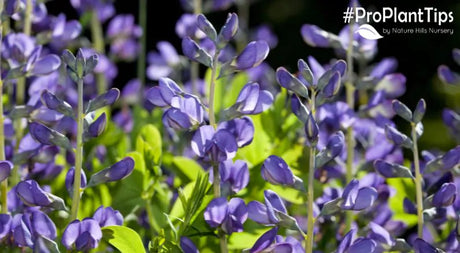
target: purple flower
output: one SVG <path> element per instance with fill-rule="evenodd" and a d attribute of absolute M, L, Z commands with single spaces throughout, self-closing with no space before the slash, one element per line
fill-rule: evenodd
<path fill-rule="evenodd" d="M 454 183 L 444 183 L 438 191 L 434 194 L 432 202 L 433 206 L 438 207 L 443 207 L 451 205 L 455 200 L 457 192 L 457 189 Z"/>
<path fill-rule="evenodd" d="M 168 78 L 160 78 L 159 81 L 159 85 L 152 88 L 148 90 L 146 96 L 147 100 L 153 104 L 153 105 L 163 107 L 172 105 L 171 104 L 171 102 L 172 98 L 183 93 L 182 89 L 172 80 Z"/>
<path fill-rule="evenodd" d="M 418 238 L 414 240 L 413 246 L 415 253 L 434 253 L 441 252 L 434 247 L 422 239 L 420 238 Z"/>
<path fill-rule="evenodd" d="M 22 202 L 29 206 L 37 206 L 48 207 L 53 208 L 59 210 L 66 210 L 64 202 L 62 199 L 50 193 L 44 191 L 35 180 L 25 180 L 27 181 L 22 181 L 17 184 L 16 189 L 16 193 Z"/>
<path fill-rule="evenodd" d="M 370 222 L 369 227 L 370 229 L 369 238 L 373 239 L 374 241 L 391 247 L 395 245 L 395 240 L 386 229 L 379 225 L 373 222 Z"/>
<path fill-rule="evenodd" d="M 394 74 L 389 74 L 384 76 L 377 84 L 375 87 L 375 91 L 381 90 L 385 92 L 385 96 L 390 99 L 398 97 L 402 95 L 406 90 L 406 77 L 403 75 L 399 73 L 392 73 Z"/>
<path fill-rule="evenodd" d="M 286 185 L 293 185 L 295 182 L 295 177 L 289 167 L 283 159 L 274 155 L 270 155 L 264 162 L 261 168 L 261 174 L 264 179 L 272 184 L 279 185 L 277 184 Z"/>
<path fill-rule="evenodd" d="M 112 207 L 108 207 L 100 206 L 95 212 L 93 215 L 93 219 L 95 220 L 99 223 L 100 227 L 112 226 L 113 225 L 121 226 L 123 223 L 123 218 L 122 214 L 118 211 L 113 209 Z"/>
<path fill-rule="evenodd" d="M 252 141 L 254 136 L 254 126 L 251 118 L 244 116 L 246 117 L 232 119 L 232 120 L 221 122 L 218 127 L 218 130 L 223 129 L 231 133 L 234 137 L 236 141 L 239 148 L 249 145 Z"/>
<path fill-rule="evenodd" d="M 248 205 L 248 210 L 249 218 L 258 223 L 265 225 L 277 225 L 282 223 L 285 219 L 289 217 L 287 213 L 287 210 L 281 198 L 274 192 L 270 190 L 264 190 L 265 205 L 257 201 L 251 201 Z"/>
<path fill-rule="evenodd" d="M 45 238 L 49 240 L 54 240 L 57 236 L 55 224 L 53 222 L 46 214 L 35 209 L 32 213 L 16 214 L 13 218 L 11 225 L 14 241 L 18 246 L 26 246 L 31 248 L 35 248 L 38 246 L 34 244 L 39 241 L 40 238 Z"/>
<path fill-rule="evenodd" d="M 407 168 L 403 166 L 398 164 L 392 163 L 379 159 L 374 162 L 374 167 L 380 175 L 381 175 L 386 178 L 413 178 L 411 171 Z"/>
<path fill-rule="evenodd" d="M 105 113 L 105 112 L 95 120 L 89 124 L 87 131 L 87 133 L 88 137 L 92 137 L 93 138 L 97 137 L 101 135 L 105 129 L 107 121 L 107 117 Z"/>
<path fill-rule="evenodd" d="M 176 50 L 172 44 L 166 41 L 161 41 L 157 43 L 158 53 L 154 52 L 148 54 L 147 58 L 149 65 L 146 73 L 148 77 L 152 80 L 158 80 L 163 77 L 168 77 L 173 72 L 175 68 L 177 68 L 180 63 L 180 58 Z"/>
<path fill-rule="evenodd" d="M 458 84 L 460 81 L 460 76 L 459 74 L 452 71 L 449 67 L 445 65 L 442 65 L 438 67 L 438 75 L 441 80 L 446 83 L 451 84 Z"/>
<path fill-rule="evenodd" d="M 112 41 L 111 46 L 111 53 L 121 59 L 126 60 L 133 60 L 136 56 L 138 52 L 139 48 L 138 42 L 135 40 L 142 35 L 142 29 L 134 23 L 134 16 L 128 14 L 126 15 L 118 15 L 111 20 L 108 26 L 107 31 L 107 37 Z"/>
<path fill-rule="evenodd" d="M 229 194 L 221 194 L 224 195 L 231 195 L 237 193 L 246 187 L 249 181 L 249 172 L 248 167 L 245 161 L 241 160 L 237 160 L 233 163 L 232 160 L 227 160 L 219 163 L 219 171 L 221 183 L 222 192 Z M 210 181 L 212 182 L 213 178 L 212 169 L 210 172 Z"/>
<path fill-rule="evenodd" d="M 330 46 L 330 42 L 328 38 L 330 36 L 329 33 L 323 30 L 317 26 L 315 25 L 306 24 L 301 27 L 301 34 L 304 41 L 311 46 L 316 47 L 328 47 Z"/>
<path fill-rule="evenodd" d="M 22 33 L 11 33 L 4 37 L 4 42 L 2 45 L 3 51 L 2 49 L 2 54 L 3 58 L 7 60 L 11 68 L 15 68 L 26 62 L 28 57 L 31 55 L 35 47 L 35 41 L 30 37 Z"/>
<path fill-rule="evenodd" d="M 191 147 L 195 154 L 202 158 L 206 160 L 216 161 L 220 162 L 231 159 L 235 157 L 237 149 L 237 145 L 236 141 L 234 137 L 229 131 L 223 129 L 215 130 L 210 124 L 205 126 L 201 126 L 195 133 L 192 139 Z"/>
<path fill-rule="evenodd" d="M 234 37 L 238 30 L 238 25 L 239 21 L 238 20 L 238 16 L 234 13 L 229 13 L 227 17 L 227 19 L 225 23 L 221 29 L 219 35 L 219 41 L 228 42 Z"/>
<path fill-rule="evenodd" d="M 192 14 L 183 14 L 179 19 L 176 24 L 175 29 L 176 33 L 180 38 L 184 38 L 188 37 L 200 39 L 205 37 L 205 35 L 202 31 L 198 29 L 196 22 L 197 20 L 196 15 Z"/>
<path fill-rule="evenodd" d="M 308 98 L 308 91 L 306 85 L 302 83 L 302 82 L 283 67 L 279 67 L 276 71 L 276 77 L 279 84 L 283 87 L 294 92 L 295 93 L 299 96 L 306 98 Z"/>
<path fill-rule="evenodd" d="M 207 223 L 212 227 L 216 227 L 220 226 L 223 231 L 228 234 L 235 232 L 243 232 L 243 224 L 246 220 L 248 216 L 247 208 L 243 200 L 239 198 L 232 198 L 228 203 L 225 197 L 222 197 L 212 200 L 207 207 L 204 213 L 204 218 Z"/>
<path fill-rule="evenodd" d="M 358 45 L 353 47 L 355 53 L 359 58 L 370 59 L 376 54 L 377 50 L 377 40 L 370 40 L 366 39 L 356 32 L 359 26 L 358 24 L 353 24 L 352 31 L 353 29 L 353 43 L 355 43 Z M 338 36 L 340 42 L 342 46 L 342 50 L 347 50 L 350 42 L 351 41 L 350 36 L 350 25 L 346 25 L 340 32 Z"/>
<path fill-rule="evenodd" d="M 377 198 L 377 190 L 371 187 L 367 187 L 359 188 L 359 180 L 353 179 L 345 188 L 342 195 L 343 202 L 341 206 L 342 210 L 352 210 L 359 211 L 367 208 L 373 205 L 374 202 Z"/>
<path fill-rule="evenodd" d="M 43 125 L 38 123 L 33 122 L 29 126 L 30 133 L 33 138 L 39 142 L 45 145 L 56 145 L 70 150 L 71 149 L 71 145 L 69 140 L 62 134 Z"/>
<path fill-rule="evenodd" d="M 73 167 L 69 169 L 66 175 L 65 182 L 65 186 L 70 196 L 72 197 L 73 193 L 73 188 L 75 176 L 75 168 Z M 85 188 L 87 184 L 87 179 L 84 170 L 81 170 L 81 183 L 80 188 Z"/>
<path fill-rule="evenodd" d="M 210 53 L 203 48 L 199 45 L 193 40 L 189 37 L 187 37 L 182 40 L 182 49 L 185 56 L 194 61 L 196 61 L 208 67 L 212 67 L 214 63 Z"/>
<path fill-rule="evenodd" d="M 72 0 L 70 1 L 72 5 L 75 9 L 76 9 L 81 13 L 90 11 L 94 11 L 97 15 L 98 18 L 101 23 L 104 22 L 115 14 L 115 8 L 111 2 L 112 1 L 104 0 Z"/>
<path fill-rule="evenodd" d="M 188 237 L 182 236 L 180 239 L 180 246 L 184 253 L 200 253 L 194 244 Z"/>
<path fill-rule="evenodd" d="M 2 240 L 5 238 L 10 234 L 11 230 L 12 222 L 12 218 L 10 214 L 0 214 L 0 240 Z"/>
<path fill-rule="evenodd" d="M 268 25 L 260 25 L 262 26 L 257 27 L 255 31 L 252 36 L 254 40 L 265 40 L 271 49 L 275 48 L 277 46 L 278 42 L 278 38 L 276 35 Z"/>
<path fill-rule="evenodd" d="M 377 79 L 381 79 L 386 75 L 391 73 L 395 71 L 397 67 L 398 63 L 396 59 L 391 57 L 383 59 L 374 66 L 373 66 L 372 70 L 369 75 L 374 78 Z"/>
<path fill-rule="evenodd" d="M 62 238 L 62 244 L 69 250 L 74 248 L 79 251 L 88 251 L 97 247 L 102 237 L 102 233 L 101 228 L 96 220 L 90 218 L 86 218 L 81 221 L 77 220 L 72 221 L 65 229 Z"/>
<path fill-rule="evenodd" d="M 259 65 L 268 55 L 269 51 L 269 47 L 266 41 L 253 41 L 249 43 L 237 57 L 236 60 L 236 69 L 240 70 L 244 70 L 252 68 Z"/>
<path fill-rule="evenodd" d="M 257 240 L 253 246 L 249 251 L 251 253 L 257 253 L 262 252 L 267 248 L 274 242 L 278 231 L 278 227 L 274 227 L 266 232 Z"/>
<path fill-rule="evenodd" d="M 99 184 L 116 181 L 121 180 L 129 176 L 132 172 L 135 166 L 134 159 L 130 157 L 126 157 L 118 162 L 114 164 L 110 167 L 102 170 L 92 175 L 88 184 L 88 188 Z"/>
<path fill-rule="evenodd" d="M 236 103 L 232 107 L 232 109 L 242 114 L 247 115 L 251 115 L 258 114 L 266 110 L 270 107 L 273 102 L 273 95 L 269 92 L 265 90 L 261 90 L 258 83 L 248 83 L 243 87 L 238 96 Z"/>
<path fill-rule="evenodd" d="M 365 238 L 359 238 L 355 240 L 353 240 L 354 235 L 356 231 L 357 230 L 353 229 L 346 234 L 340 243 L 338 247 L 336 252 L 339 253 L 371 253 L 375 252 L 377 245 L 375 241 L 371 239 Z"/>
<path fill-rule="evenodd" d="M 385 127 L 385 134 L 388 140 L 389 140 L 398 146 L 403 146 L 409 148 L 411 148 L 412 144 L 412 141 L 405 135 L 400 132 L 395 128 L 392 126 L 388 124 Z"/>
<path fill-rule="evenodd" d="M 55 18 L 52 24 L 52 40 L 51 42 L 54 47 L 58 48 L 62 48 L 70 43 L 80 35 L 82 28 L 80 24 L 77 20 L 72 20 L 67 22 L 65 14 L 61 14 Z"/>
<path fill-rule="evenodd" d="M 11 162 L 7 161 L 0 161 L 0 182 L 1 182 L 8 178 L 10 174 L 13 167 L 13 164 Z"/>
<path fill-rule="evenodd" d="M 319 136 L 319 128 L 314 118 L 312 113 L 310 113 L 305 124 L 305 127 L 304 127 L 307 138 L 308 141 L 311 146 L 315 146 L 318 140 Z"/>

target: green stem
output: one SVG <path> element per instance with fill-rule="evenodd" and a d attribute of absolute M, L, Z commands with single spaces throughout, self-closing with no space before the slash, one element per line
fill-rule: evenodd
<path fill-rule="evenodd" d="M 139 0 L 139 23 L 142 29 L 142 34 L 140 38 L 140 50 L 137 63 L 137 73 L 138 79 L 140 83 L 139 96 L 139 98 L 143 98 L 144 96 L 145 77 L 146 65 L 146 59 L 145 61 L 146 53 L 146 44 L 147 22 L 147 0 Z"/>
<path fill-rule="evenodd" d="M 27 0 L 26 3 L 26 7 L 24 20 L 24 24 L 23 31 L 26 35 L 30 35 L 31 33 L 31 23 L 32 11 L 33 5 L 32 0 Z"/>
<path fill-rule="evenodd" d="M 77 219 L 80 200 L 81 186 L 81 176 L 83 153 L 83 144 L 82 140 L 83 134 L 83 122 L 84 118 L 83 109 L 83 79 L 78 79 L 78 94 L 77 129 L 77 139 L 75 159 L 75 167 L 74 180 L 72 201 L 71 212 L 71 220 Z"/>
<path fill-rule="evenodd" d="M 315 221 L 313 215 L 314 193 L 314 177 L 316 158 L 316 151 L 315 144 L 312 143 L 309 152 L 309 166 L 308 175 L 307 198 L 307 214 L 308 212 L 307 221 L 307 227 L 306 246 L 305 248 L 307 253 L 313 253 L 314 233 L 314 225 Z M 310 107 L 313 118 L 315 118 L 316 112 L 316 94 L 314 90 L 311 93 L 311 107 Z"/>
<path fill-rule="evenodd" d="M 423 179 L 420 170 L 419 158 L 418 151 L 417 138 L 416 127 L 415 123 L 411 123 L 412 132 L 413 148 L 413 155 L 415 171 L 415 175 L 416 197 L 417 206 L 418 226 L 418 236 L 419 238 L 423 238 L 423 200 L 422 181 Z"/>
<path fill-rule="evenodd" d="M 346 97 L 347 103 L 350 109 L 354 111 L 355 101 L 354 97 L 355 89 L 352 79 L 353 75 L 353 50 L 354 34 L 353 32 L 354 22 L 353 18 L 349 26 L 349 39 L 350 39 L 347 50 L 347 76 L 348 80 L 345 84 L 346 92 Z M 354 151 L 355 143 L 353 135 L 353 130 L 352 126 L 347 128 L 346 139 L 347 150 L 346 171 L 346 183 L 349 183 L 353 178 L 353 171 Z M 346 212 L 345 217 L 345 231 L 350 231 L 351 225 L 353 218 L 353 212 Z M 354 6 L 354 10 L 357 8 Z"/>
<path fill-rule="evenodd" d="M 3 81 L 0 75 L 0 160 L 2 161 L 6 160 L 5 158 L 4 145 L 5 139 L 4 135 L 4 131 L 3 98 Z M 8 183 L 8 179 L 5 179 L 1 184 L 1 207 L 2 205 L 1 211 L 2 213 L 6 213 L 8 212 L 7 203 Z M 3 1 L 0 1 L 0 35 L 2 34 L 3 26 L 2 22 L 1 17 L 3 13 Z M 1 44 L 2 42 L 0 39 L 0 47 L 1 49 Z M 1 68 L 0 71 L 1 73 Z"/>
<path fill-rule="evenodd" d="M 220 52 L 221 51 L 217 50 L 213 58 L 213 66 L 211 72 L 210 88 L 209 103 L 209 117 L 210 125 L 211 125 L 215 128 L 217 127 L 215 119 L 214 105 L 215 101 L 215 86 L 217 70 L 218 60 L 218 56 Z"/>
<path fill-rule="evenodd" d="M 102 26 L 95 11 L 91 14 L 91 37 L 93 41 L 93 48 L 99 53 L 104 54 L 105 52 L 105 47 L 103 33 Z M 95 73 L 96 77 L 97 87 L 98 94 L 101 94 L 105 92 L 107 87 L 106 86 L 106 79 L 104 73 Z"/>

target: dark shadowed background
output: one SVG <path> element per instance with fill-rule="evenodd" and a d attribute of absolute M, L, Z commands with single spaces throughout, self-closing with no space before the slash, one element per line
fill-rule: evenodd
<path fill-rule="evenodd" d="M 412 34 L 390 35 L 378 41 L 379 51 L 375 60 L 390 56 L 396 57 L 399 62 L 398 72 L 402 72 L 407 78 L 407 91 L 401 100 L 411 107 L 415 106 L 419 98 L 423 97 L 427 102 L 429 114 L 425 120 L 425 135 L 421 140 L 422 148 L 431 148 L 435 146 L 445 148 L 451 147 L 453 143 L 440 120 L 442 108 L 453 105 L 460 97 L 448 96 L 442 92 L 444 86 L 436 76 L 437 67 L 441 64 L 445 64 L 460 72 L 460 66 L 456 66 L 451 57 L 452 48 L 460 47 L 460 1 L 421 0 L 399 1 L 395 0 L 377 1 L 367 1 L 361 0 L 360 4 L 368 10 L 386 7 L 396 7 L 401 10 L 411 11 L 425 7 L 434 7 L 440 10 L 453 12 L 455 22 L 441 26 L 444 28 L 454 28 L 454 35 Z M 307 23 L 315 24 L 327 31 L 338 33 L 344 25 L 343 12 L 348 5 L 348 1 L 331 0 L 327 1 L 285 0 L 259 0 L 252 4 L 250 10 L 250 28 L 264 23 L 271 26 L 279 38 L 278 46 L 269 53 L 268 61 L 273 67 L 286 66 L 293 70 L 298 59 L 313 55 L 322 63 L 335 56 L 332 49 L 312 48 L 304 43 L 300 34 L 301 25 Z M 155 50 L 157 41 L 168 40 L 180 51 L 180 40 L 175 33 L 175 23 L 183 12 L 178 0 L 148 0 L 148 12 L 147 51 Z M 54 13 L 65 12 L 69 18 L 77 18 L 76 13 L 67 0 L 57 0 L 48 2 L 49 12 Z M 119 75 L 115 85 L 119 87 L 135 76 L 135 63 L 120 66 Z M 138 5 L 138 0 L 119 0 L 115 2 L 117 13 L 129 13 L 137 15 Z M 238 12 L 236 8 L 232 8 L 226 11 L 211 14 L 207 17 L 219 27 L 225 20 L 227 11 Z M 374 25 L 381 32 L 381 28 L 402 27 L 438 27 L 434 25 L 421 24 L 395 25 L 391 23 Z"/>

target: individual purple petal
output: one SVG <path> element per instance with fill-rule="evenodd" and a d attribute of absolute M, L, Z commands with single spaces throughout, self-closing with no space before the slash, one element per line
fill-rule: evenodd
<path fill-rule="evenodd" d="M 228 214 L 222 225 L 222 229 L 225 233 L 230 234 L 233 232 L 242 232 L 243 230 L 243 224 L 246 220 L 248 216 L 248 211 L 246 206 L 243 200 L 239 198 L 233 198 L 229 201 L 228 206 Z"/>
<path fill-rule="evenodd" d="M 13 237 L 14 241 L 18 246 L 22 246 L 33 247 L 32 234 L 32 232 L 30 226 L 30 214 L 16 214 L 13 218 L 13 222 L 12 226 L 13 230 Z"/>
<path fill-rule="evenodd" d="M 432 202 L 433 206 L 438 207 L 443 207 L 451 205 L 454 202 L 456 197 L 457 189 L 454 183 L 444 183 L 438 191 L 434 194 Z"/>
<path fill-rule="evenodd" d="M 32 214 L 30 218 L 31 226 L 33 230 L 35 235 L 39 235 L 46 238 L 53 240 L 55 239 L 57 235 L 56 231 L 56 227 L 52 220 L 44 213 L 40 211 L 33 211 Z"/>
<path fill-rule="evenodd" d="M 121 180 L 129 176 L 132 172 L 134 168 L 135 164 L 134 159 L 130 157 L 127 157 L 114 164 L 110 167 L 102 170 L 92 175 L 88 184 L 88 186 L 93 186 L 104 183 L 116 181 Z"/>
<path fill-rule="evenodd" d="M 237 57 L 236 60 L 236 68 L 239 70 L 244 70 L 257 66 L 267 57 L 269 52 L 269 48 L 268 44 L 264 41 L 251 41 L 245 48 Z"/>
<path fill-rule="evenodd" d="M 261 252 L 265 249 L 269 247 L 273 242 L 274 241 L 278 231 L 278 227 L 275 227 L 266 232 L 257 240 L 253 246 L 249 251 L 251 253 L 257 253 Z"/>
<path fill-rule="evenodd" d="M 412 119 L 414 123 L 419 123 L 423 118 L 425 114 L 426 110 L 426 103 L 424 99 L 420 99 L 419 102 L 418 102 L 413 114 L 413 118 Z"/>
<path fill-rule="evenodd" d="M 267 158 L 264 162 L 261 168 L 261 172 L 263 179 L 275 185 L 279 184 L 284 185 L 293 185 L 295 181 L 294 176 L 291 170 L 284 160 L 278 156 L 272 155 Z"/>
<path fill-rule="evenodd" d="M 434 247 L 428 243 L 423 240 L 423 239 L 418 238 L 414 240 L 413 246 L 415 253 L 438 253 L 439 251 Z"/>
<path fill-rule="evenodd" d="M 208 151 L 212 148 L 213 143 L 212 140 L 215 133 L 215 131 L 213 127 L 209 125 L 204 125 L 206 126 L 202 126 L 197 130 L 192 138 L 191 147 L 195 154 L 199 156 L 200 157 L 204 157 Z"/>
<path fill-rule="evenodd" d="M 392 141 L 395 145 L 399 145 L 397 146 L 403 145 L 409 141 L 410 141 L 407 136 L 398 131 L 397 129 L 389 125 L 386 125 L 385 128 L 385 134 L 388 140 Z"/>
<path fill-rule="evenodd" d="M 214 41 L 218 40 L 217 39 L 217 33 L 214 27 L 211 23 L 203 14 L 199 14 L 197 17 L 197 21 L 196 23 L 198 28 L 206 34 L 208 38 L 209 38 Z"/>
<path fill-rule="evenodd" d="M 377 190 L 371 187 L 364 187 L 360 189 L 359 189 L 355 202 L 354 208 L 352 209 L 357 211 L 365 209 L 373 205 L 374 202 L 377 198 Z"/>
<path fill-rule="evenodd" d="M 442 158 L 443 169 L 446 170 L 453 168 L 455 166 L 460 163 L 460 146 L 457 146 L 457 147 L 450 150 L 445 154 Z"/>
<path fill-rule="evenodd" d="M 97 221 L 91 218 L 87 218 L 81 221 L 75 220 L 68 225 L 65 230 L 62 237 L 62 243 L 68 250 L 72 249 L 74 245 L 77 250 L 86 251 L 97 247 L 99 242 L 102 237 L 102 232 L 100 227 Z"/>
<path fill-rule="evenodd" d="M 292 111 L 297 117 L 300 121 L 304 123 L 307 121 L 309 113 L 307 108 L 302 102 L 299 97 L 295 94 L 294 93 L 291 97 L 291 107 Z"/>
<path fill-rule="evenodd" d="M 189 37 L 187 37 L 182 40 L 182 48 L 184 55 L 188 57 L 190 59 L 199 62 L 208 67 L 212 67 L 213 65 L 213 60 L 209 53 L 207 52 L 202 48 L 194 41 Z"/>
<path fill-rule="evenodd" d="M 36 181 L 32 180 L 25 180 L 27 181 L 22 181 L 18 183 L 16 188 L 16 192 L 18 196 L 26 205 L 33 206 L 47 206 L 51 205 L 52 201 L 44 190 L 42 190 Z"/>
<path fill-rule="evenodd" d="M 317 26 L 313 25 L 306 24 L 301 27 L 301 34 L 304 41 L 311 46 L 316 47 L 329 47 L 330 43 L 328 39 L 328 33 Z"/>
<path fill-rule="evenodd" d="M 403 75 L 399 73 L 395 73 L 393 74 L 389 74 L 387 75 L 376 85 L 375 90 L 383 90 L 388 98 L 395 98 L 400 96 L 405 93 L 406 87 L 406 77 Z"/>
<path fill-rule="evenodd" d="M 93 219 L 97 221 L 102 229 L 102 227 L 117 225 L 115 226 L 121 226 L 123 223 L 123 217 L 121 213 L 117 210 L 115 210 L 111 207 L 107 207 L 101 206 L 94 212 L 93 217 Z"/>
<path fill-rule="evenodd" d="M 369 225 L 370 231 L 369 237 L 375 241 L 390 246 L 394 246 L 395 242 L 395 240 L 386 229 L 379 225 L 371 221 Z"/>
<path fill-rule="evenodd" d="M 65 182 L 65 186 L 70 196 L 72 197 L 73 193 L 73 188 L 75 177 L 75 168 L 73 167 L 69 169 L 66 175 Z M 81 184 L 80 188 L 85 188 L 87 183 L 87 179 L 84 170 L 81 170 L 81 181 L 80 179 Z"/>
<path fill-rule="evenodd" d="M 314 146 L 317 142 L 319 137 L 319 128 L 314 118 L 313 113 L 310 113 L 310 114 L 305 125 L 305 130 L 307 138 L 310 144 Z"/>
<path fill-rule="evenodd" d="M 9 214 L 0 214 L 0 240 L 3 240 L 7 235 L 11 233 L 12 219 L 11 215 Z"/>
<path fill-rule="evenodd" d="M 345 188 L 343 192 L 342 197 L 344 200 L 344 202 L 342 204 L 342 208 L 346 210 L 349 210 L 353 208 L 355 204 L 356 199 L 358 194 L 359 181 L 355 179 L 353 179 Z"/>
<path fill-rule="evenodd" d="M 219 34 L 219 38 L 221 38 L 225 41 L 227 42 L 231 40 L 234 37 L 238 30 L 238 16 L 234 13 L 229 13 L 227 17 L 227 19 L 224 25 L 221 29 Z"/>
<path fill-rule="evenodd" d="M 450 84 L 457 84 L 459 81 L 460 83 L 460 76 L 456 73 L 450 70 L 450 68 L 444 65 L 442 65 L 438 67 L 438 75 L 443 82 Z"/>
<path fill-rule="evenodd" d="M 371 253 L 375 252 L 377 245 L 372 239 L 365 238 L 362 238 L 358 239 L 349 247 L 348 252 L 359 253 Z"/>
<path fill-rule="evenodd" d="M 379 159 L 377 159 L 374 163 L 374 167 L 380 175 L 381 175 L 386 178 L 413 178 L 411 171 L 407 168 L 398 164 L 386 162 L 386 161 Z"/>
<path fill-rule="evenodd" d="M 7 161 L 0 161 L 0 182 L 1 182 L 8 178 L 10 174 L 13 167 L 13 164 L 11 162 Z"/>
<path fill-rule="evenodd" d="M 417 210 L 416 207 L 412 201 L 411 201 L 406 197 L 405 199 L 404 197 L 403 204 L 403 208 L 406 213 L 411 214 L 417 214 Z"/>
<path fill-rule="evenodd" d="M 100 116 L 93 122 L 89 125 L 88 130 L 89 136 L 94 138 L 100 136 L 103 132 L 106 126 L 107 121 L 107 117 L 105 113 L 105 112 Z"/>
<path fill-rule="evenodd" d="M 335 72 L 324 87 L 321 94 L 326 98 L 330 98 L 337 94 L 339 92 L 340 88 L 341 81 L 339 72 Z"/>
<path fill-rule="evenodd" d="M 302 82 L 283 67 L 279 67 L 276 72 L 276 77 L 279 84 L 283 87 L 294 92 L 295 93 L 299 96 L 306 98 L 308 98 L 308 91 L 306 87 Z"/>
<path fill-rule="evenodd" d="M 35 62 L 35 63 L 31 71 L 32 76 L 33 75 L 46 75 L 58 69 L 61 64 L 60 58 L 58 56 L 54 55 L 48 55 L 44 57 Z"/>
<path fill-rule="evenodd" d="M 204 110 L 202 105 L 198 98 L 192 95 L 187 95 L 187 94 L 183 96 L 176 96 L 171 99 L 171 106 L 174 108 L 178 109 L 183 113 L 187 115 L 190 118 L 192 125 L 197 125 L 203 122 L 204 118 Z"/>
<path fill-rule="evenodd" d="M 213 138 L 215 145 L 214 145 L 216 149 L 213 151 L 215 155 L 214 154 L 215 159 L 219 162 L 234 158 L 236 154 L 238 147 L 235 139 L 231 133 L 225 130 L 218 130 L 215 134 Z"/>
<path fill-rule="evenodd" d="M 219 124 L 218 129 L 224 129 L 233 134 L 237 142 L 238 147 L 243 147 L 250 144 L 252 142 L 254 135 L 254 126 L 251 118 L 247 117 L 241 117 L 243 118 L 239 118 L 233 119 L 229 121 L 225 121 Z"/>
<path fill-rule="evenodd" d="M 194 244 L 188 237 L 182 236 L 180 239 L 180 246 L 184 253 L 200 253 Z"/>
<path fill-rule="evenodd" d="M 225 197 L 221 197 L 219 198 L 213 199 L 208 205 L 204 213 L 204 218 L 207 223 L 212 227 L 216 227 L 222 224 L 222 223 L 228 214 L 228 205 L 227 201 Z"/>
<path fill-rule="evenodd" d="M 369 75 L 370 76 L 374 78 L 379 79 L 383 78 L 386 75 L 391 73 L 395 70 L 396 70 L 398 63 L 396 59 L 391 57 L 387 58 L 385 58 L 375 65 Z"/>
<path fill-rule="evenodd" d="M 347 252 L 347 250 L 350 246 L 353 240 L 354 235 L 356 231 L 355 229 L 351 229 L 343 238 L 338 247 L 336 253 L 343 253 Z"/>
<path fill-rule="evenodd" d="M 327 146 L 326 146 L 328 151 L 330 152 L 332 157 L 334 158 L 341 154 L 342 153 L 345 141 L 345 138 L 343 132 L 339 131 L 330 137 L 328 140 Z"/>
<path fill-rule="evenodd" d="M 392 103 L 393 110 L 394 110 L 396 114 L 397 114 L 404 119 L 410 122 L 412 121 L 412 113 L 410 109 L 404 104 L 401 102 L 397 100 L 393 100 Z"/>
<path fill-rule="evenodd" d="M 276 210 L 283 213 L 287 214 L 287 210 L 282 200 L 274 191 L 270 190 L 265 190 L 264 192 L 265 202 L 267 206 L 269 205 L 273 207 Z"/>
<path fill-rule="evenodd" d="M 252 201 L 247 204 L 248 213 L 248 217 L 252 220 L 258 223 L 267 225 L 269 224 L 273 224 L 268 215 L 267 207 L 263 204 L 257 201 Z"/>
<path fill-rule="evenodd" d="M 189 129 L 193 126 L 191 120 L 191 118 L 186 114 L 182 112 L 179 109 L 171 108 L 167 110 L 163 114 L 162 118 L 163 124 L 167 127 L 173 128 L 178 130 Z"/>

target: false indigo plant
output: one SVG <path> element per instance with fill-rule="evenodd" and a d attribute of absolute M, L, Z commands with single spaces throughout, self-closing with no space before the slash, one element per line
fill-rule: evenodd
<path fill-rule="evenodd" d="M 352 22 L 335 34 L 312 24 L 300 26 L 300 34 L 308 46 L 332 49 L 337 57 L 323 64 L 312 56 L 298 60 L 296 71 L 290 72 L 288 67 L 280 67 L 275 71 L 265 60 L 281 40 L 264 24 L 253 29 L 249 25 L 250 0 L 180 0 L 185 12 L 176 23 L 175 31 L 181 42 L 181 50 L 169 41 L 157 42 L 155 51 L 147 53 L 147 0 L 139 0 L 139 19 L 128 13 L 117 13 L 112 0 L 70 0 L 81 20 L 71 20 L 65 13 L 49 14 L 45 2 L 29 0 L 0 1 L 1 56 L 0 103 L 0 247 L 9 252 L 89 252 L 93 251 L 148 252 L 336 252 L 340 253 L 405 252 L 459 252 L 459 200 L 458 196 L 460 147 L 452 147 L 445 152 L 436 149 L 420 150 L 423 125 L 429 122 L 425 100 L 421 98 L 413 110 L 398 100 L 406 90 L 406 76 L 396 72 L 398 61 L 390 56 L 377 61 L 377 41 L 364 38 L 358 30 L 363 23 Z M 118 75 L 118 64 L 135 61 L 137 65 L 137 78 L 130 80 L 121 91 L 111 87 Z M 456 108 L 443 110 L 442 120 L 456 141 L 460 140 L 460 117 Z M 437 74 L 449 90 L 458 87 L 459 74 L 442 64 Z M 396 115 L 410 126 L 410 135 L 403 134 L 405 129 Z M 460 52 L 455 48 L 452 59 L 459 64 Z M 232 7 L 238 13 L 219 14 Z M 220 15 L 224 25 L 215 29 Z M 359 6 L 358 1 L 351 1 L 350 8 Z"/>

